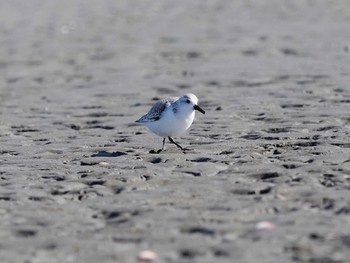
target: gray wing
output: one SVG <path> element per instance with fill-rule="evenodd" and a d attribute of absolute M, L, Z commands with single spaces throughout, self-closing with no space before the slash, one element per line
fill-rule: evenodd
<path fill-rule="evenodd" d="M 151 122 L 159 120 L 164 110 L 177 100 L 179 98 L 167 98 L 159 101 L 154 104 L 147 114 L 143 116 L 138 120 L 136 122 L 142 123 L 147 122 Z"/>

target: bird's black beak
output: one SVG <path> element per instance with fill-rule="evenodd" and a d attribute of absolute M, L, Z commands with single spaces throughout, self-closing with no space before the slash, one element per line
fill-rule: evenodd
<path fill-rule="evenodd" d="M 205 114 L 205 111 L 197 105 L 194 105 L 194 110 L 197 110 L 203 114 Z"/>

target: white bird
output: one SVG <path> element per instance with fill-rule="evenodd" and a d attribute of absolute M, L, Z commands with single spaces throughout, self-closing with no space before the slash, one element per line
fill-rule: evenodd
<path fill-rule="evenodd" d="M 142 124 L 150 129 L 149 130 L 159 136 L 163 137 L 163 143 L 162 148 L 157 151 L 159 154 L 164 148 L 166 138 L 168 138 L 170 142 L 174 144 L 178 147 L 183 151 L 187 150 L 181 146 L 172 139 L 173 136 L 177 136 L 185 132 L 191 125 L 194 119 L 195 115 L 195 110 L 197 110 L 204 114 L 205 114 L 205 111 L 197 105 L 199 99 L 193 94 L 189 93 L 181 97 L 175 97 L 163 99 L 155 103 L 146 115 L 143 116 L 135 122 Z"/>

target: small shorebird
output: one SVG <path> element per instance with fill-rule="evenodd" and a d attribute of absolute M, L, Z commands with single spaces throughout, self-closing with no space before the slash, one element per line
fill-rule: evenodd
<path fill-rule="evenodd" d="M 187 130 L 191 125 L 194 119 L 195 115 L 195 110 L 197 110 L 204 114 L 205 114 L 205 111 L 197 105 L 199 99 L 193 94 L 189 93 L 181 97 L 175 97 L 163 99 L 155 103 L 146 115 L 143 116 L 135 122 L 142 124 L 150 129 L 149 130 L 159 136 L 163 137 L 163 141 L 162 148 L 157 151 L 157 154 L 164 150 L 165 141 L 167 137 L 170 142 L 174 144 L 183 151 L 187 150 L 174 141 L 172 137 L 177 136 L 181 134 Z"/>

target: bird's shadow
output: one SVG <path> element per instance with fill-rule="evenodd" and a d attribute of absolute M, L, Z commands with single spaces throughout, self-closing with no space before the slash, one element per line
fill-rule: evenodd
<path fill-rule="evenodd" d="M 90 155 L 92 156 L 90 157 L 118 157 L 124 155 L 128 154 L 127 153 L 119 151 L 114 152 L 100 151 L 98 153 Z"/>

